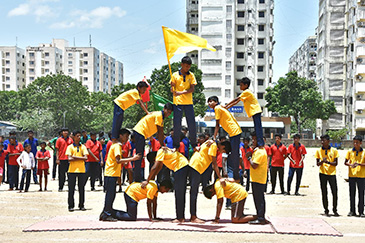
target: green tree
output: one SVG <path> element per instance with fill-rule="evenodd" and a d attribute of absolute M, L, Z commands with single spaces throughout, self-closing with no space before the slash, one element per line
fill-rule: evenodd
<path fill-rule="evenodd" d="M 0 120 L 7 121 L 15 120 L 20 110 L 20 102 L 18 98 L 18 92 L 14 91 L 0 91 L 0 116 Z"/>
<path fill-rule="evenodd" d="M 170 80 L 171 78 L 168 65 L 164 65 L 159 69 L 154 69 L 149 80 L 148 80 L 151 85 L 152 91 L 153 92 L 173 102 L 173 98 L 172 94 L 170 90 Z M 203 93 L 204 87 L 202 83 L 202 71 L 194 64 L 192 64 L 190 70 L 190 71 L 194 73 L 197 83 L 194 90 L 193 96 L 193 100 L 195 116 L 204 116 L 207 108 L 205 97 Z M 165 120 L 165 133 L 172 127 L 172 119 L 169 118 Z M 178 71 L 180 67 L 180 63 L 175 62 L 171 64 L 172 72 Z"/>
<path fill-rule="evenodd" d="M 265 99 L 267 103 L 266 107 L 267 107 L 269 111 L 278 112 L 280 116 L 292 116 L 296 123 L 299 133 L 301 133 L 301 124 L 306 122 L 309 119 L 318 119 L 327 120 L 331 115 L 336 113 L 336 109 L 333 101 L 329 100 L 323 100 L 321 94 L 318 90 L 317 84 L 313 81 L 300 77 L 298 77 L 297 72 L 293 71 L 286 74 L 286 77 L 281 77 L 278 82 L 274 87 L 267 87 L 266 92 Z"/>
<path fill-rule="evenodd" d="M 339 130 L 331 130 L 327 132 L 327 133 L 334 142 L 341 142 L 341 141 L 347 134 L 349 130 L 347 127 L 345 128 L 343 128 Z"/>
<path fill-rule="evenodd" d="M 99 92 L 91 92 L 88 101 L 88 107 L 91 112 L 90 117 L 86 124 L 86 128 L 90 131 L 107 131 L 111 130 L 113 117 L 113 100 L 111 95 L 107 93 Z"/>
<path fill-rule="evenodd" d="M 53 119 L 53 113 L 48 110 L 35 110 L 28 109 L 30 110 L 23 111 L 19 113 L 19 117 L 21 117 L 21 119 L 17 120 L 16 124 L 24 130 L 32 130 L 37 131 L 38 135 L 38 136 L 43 137 L 54 133 L 55 128 L 57 128 L 57 124 L 56 123 Z"/>

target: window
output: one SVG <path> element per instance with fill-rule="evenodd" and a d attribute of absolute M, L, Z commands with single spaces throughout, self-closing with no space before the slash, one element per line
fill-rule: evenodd
<path fill-rule="evenodd" d="M 229 71 L 231 70 L 231 63 L 232 62 L 228 61 L 226 63 L 226 70 Z"/>
<path fill-rule="evenodd" d="M 243 72 L 244 70 L 244 66 L 237 66 L 237 72 Z"/>
<path fill-rule="evenodd" d="M 68 72 L 71 73 L 73 72 L 73 69 L 68 69 Z"/>
<path fill-rule="evenodd" d="M 265 2 L 265 0 L 259 0 L 260 5 L 261 4 L 264 4 Z"/>
<path fill-rule="evenodd" d="M 45 56 L 48 57 L 49 57 L 49 53 L 47 52 L 45 52 Z"/>
<path fill-rule="evenodd" d="M 265 12 L 263 11 L 259 11 L 259 16 L 260 18 L 264 18 L 265 16 Z"/>
<path fill-rule="evenodd" d="M 10 73 L 10 68 L 6 68 L 6 72 L 9 73 Z"/>
<path fill-rule="evenodd" d="M 68 53 L 68 57 L 70 58 L 74 55 L 72 53 Z"/>
<path fill-rule="evenodd" d="M 84 69 L 84 71 L 83 69 L 84 73 L 88 73 L 88 69 Z"/>
<path fill-rule="evenodd" d="M 264 43 L 264 39 L 263 38 L 259 38 L 258 41 L 258 45 L 263 45 Z"/>
<path fill-rule="evenodd" d="M 244 39 L 242 38 L 238 38 L 237 41 L 237 45 L 244 45 Z"/>
<path fill-rule="evenodd" d="M 259 59 L 263 59 L 264 57 L 264 52 L 258 52 L 258 57 Z"/>
<path fill-rule="evenodd" d="M 10 52 L 7 52 L 5 53 L 6 57 L 10 57 Z"/>
<path fill-rule="evenodd" d="M 240 4 L 244 4 L 244 0 L 238 0 L 237 3 Z"/>
<path fill-rule="evenodd" d="M 7 89 L 10 89 L 10 85 L 8 83 L 6 86 Z"/>
<path fill-rule="evenodd" d="M 34 81 L 34 77 L 30 77 L 29 79 L 30 81 Z"/>
<path fill-rule="evenodd" d="M 10 64 L 10 60 L 6 60 L 6 64 Z"/>
<path fill-rule="evenodd" d="M 84 81 L 88 81 L 88 77 L 84 77 L 83 79 Z"/>
<path fill-rule="evenodd" d="M 225 98 L 230 98 L 230 89 L 225 89 Z"/>
<path fill-rule="evenodd" d="M 258 80 L 258 85 L 261 86 L 265 85 L 264 84 L 264 79 L 258 79 L 257 82 Z"/>
<path fill-rule="evenodd" d="M 232 20 L 226 20 L 226 27 L 227 29 L 232 28 Z"/>
<path fill-rule="evenodd" d="M 244 16 L 244 11 L 239 11 L 238 10 L 237 15 L 239 18 L 243 18 Z"/>
<path fill-rule="evenodd" d="M 192 32 L 197 31 L 197 28 L 196 27 L 192 27 L 191 30 Z"/>
<path fill-rule="evenodd" d="M 231 75 L 226 75 L 225 78 L 225 83 L 226 85 L 230 85 L 231 83 Z"/>
<path fill-rule="evenodd" d="M 68 65 L 72 65 L 73 62 L 72 61 L 68 61 Z"/>
<path fill-rule="evenodd" d="M 237 27 L 237 31 L 244 31 L 245 30 L 245 26 L 243 25 L 238 25 Z"/>
<path fill-rule="evenodd" d="M 258 30 L 260 31 L 264 31 L 265 27 L 265 25 L 259 25 L 258 28 L 259 26 Z"/>
<path fill-rule="evenodd" d="M 231 13 L 232 11 L 232 6 L 231 5 L 227 5 L 226 7 L 226 11 L 227 13 Z"/>
<path fill-rule="evenodd" d="M 264 99 L 264 93 L 260 92 L 258 93 L 257 94 L 258 99 Z"/>
<path fill-rule="evenodd" d="M 49 73 L 51 71 L 49 69 L 45 69 L 45 73 Z"/>
<path fill-rule="evenodd" d="M 83 53 L 84 58 L 85 57 L 88 57 L 88 53 Z"/>
<path fill-rule="evenodd" d="M 6 79 L 6 81 L 10 81 L 10 77 L 7 76 Z"/>
<path fill-rule="evenodd" d="M 257 72 L 263 72 L 264 70 L 264 66 L 257 66 Z"/>
<path fill-rule="evenodd" d="M 194 18 L 195 18 L 195 14 L 191 14 L 191 17 Z"/>
<path fill-rule="evenodd" d="M 88 61 L 84 61 L 83 65 L 84 63 L 84 65 L 88 65 Z"/>
<path fill-rule="evenodd" d="M 242 52 L 237 52 L 237 59 L 243 59 L 244 57 L 244 53 Z"/>
<path fill-rule="evenodd" d="M 45 61 L 45 65 L 49 65 L 49 61 Z M 33 63 L 34 65 L 34 62 Z"/>
<path fill-rule="evenodd" d="M 30 57 L 34 57 L 34 52 L 30 52 L 29 55 Z"/>
<path fill-rule="evenodd" d="M 29 61 L 29 65 L 34 65 L 34 61 Z"/>

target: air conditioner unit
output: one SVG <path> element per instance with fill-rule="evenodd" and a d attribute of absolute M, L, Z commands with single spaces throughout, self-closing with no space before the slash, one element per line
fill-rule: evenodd
<path fill-rule="evenodd" d="M 356 95 L 356 99 L 359 100 L 361 100 L 362 99 L 362 95 Z"/>
<path fill-rule="evenodd" d="M 365 38 L 363 38 L 365 37 L 361 38 L 360 37 L 359 42 L 364 43 L 365 43 Z"/>
<path fill-rule="evenodd" d="M 357 63 L 362 63 L 363 62 L 363 58 L 357 58 Z"/>
<path fill-rule="evenodd" d="M 358 80 L 362 80 L 362 76 L 361 75 L 357 75 L 354 77 Z"/>
<path fill-rule="evenodd" d="M 359 114 L 362 114 L 363 112 L 363 110 L 359 110 L 361 109 L 357 110 L 358 115 Z"/>

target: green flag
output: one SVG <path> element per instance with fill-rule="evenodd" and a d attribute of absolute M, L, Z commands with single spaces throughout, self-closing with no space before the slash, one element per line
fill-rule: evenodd
<path fill-rule="evenodd" d="M 172 105 L 172 102 L 167 99 L 164 98 L 152 92 L 150 92 L 151 96 L 152 96 L 152 100 L 154 105 L 154 109 L 157 110 L 162 111 L 164 106 L 167 103 L 171 103 Z M 169 117 L 172 118 L 173 116 L 173 112 Z"/>

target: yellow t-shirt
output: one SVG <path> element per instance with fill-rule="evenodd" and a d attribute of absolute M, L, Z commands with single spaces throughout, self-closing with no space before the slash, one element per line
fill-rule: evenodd
<path fill-rule="evenodd" d="M 145 116 L 137 123 L 133 129 L 134 130 L 145 137 L 146 139 L 149 137 L 150 137 L 157 132 L 157 126 L 163 127 L 163 119 L 162 112 L 160 111 L 155 111 Z"/>
<path fill-rule="evenodd" d="M 256 164 L 258 164 L 258 166 L 255 170 L 250 164 L 250 178 L 251 182 L 254 182 L 262 184 L 266 184 L 267 178 L 267 172 L 268 168 L 267 155 L 265 148 L 259 148 L 257 147 L 254 151 L 252 157 L 252 161 Z"/>
<path fill-rule="evenodd" d="M 188 165 L 188 161 L 186 157 L 180 153 L 176 151 L 174 152 L 169 151 L 165 152 L 163 149 L 159 149 L 156 155 L 156 157 L 155 161 L 162 162 L 163 162 L 164 165 L 175 172 L 184 167 Z"/>
<path fill-rule="evenodd" d="M 241 101 L 243 102 L 246 113 L 247 113 L 248 117 L 251 117 L 256 114 L 262 112 L 261 106 L 259 105 L 258 101 L 254 95 L 250 90 L 247 89 L 243 91 L 240 96 L 239 95 Z"/>
<path fill-rule="evenodd" d="M 207 142 L 206 142 L 201 145 L 200 150 L 199 152 L 195 152 L 190 159 L 189 164 L 189 166 L 196 170 L 197 171 L 201 174 L 203 174 L 206 169 L 208 168 L 212 161 L 212 157 L 216 157 L 217 151 L 217 146 L 215 142 L 209 147 L 207 146 Z"/>
<path fill-rule="evenodd" d="M 238 202 L 246 198 L 248 195 L 247 191 L 245 190 L 243 186 L 239 184 L 234 182 L 230 182 L 226 181 L 226 185 L 224 188 L 221 184 L 219 180 L 217 180 L 214 185 L 214 188 L 216 193 L 217 199 L 219 199 L 225 197 L 232 200 L 230 201 L 233 203 Z"/>
<path fill-rule="evenodd" d="M 219 122 L 219 123 L 222 127 L 229 135 L 231 137 L 238 135 L 242 133 L 242 131 L 237 121 L 229 111 L 221 106 L 222 105 L 218 105 L 214 108 L 215 114 L 215 119 L 220 121 Z"/>
<path fill-rule="evenodd" d="M 184 77 L 182 74 L 180 76 L 180 71 L 176 71 L 178 72 L 174 72 L 170 81 L 170 83 L 175 83 L 175 91 L 185 91 L 189 89 L 190 89 L 191 85 L 197 85 L 196 78 L 195 80 L 195 76 L 192 72 L 188 72 L 190 73 Z M 193 104 L 192 93 L 187 93 L 189 94 L 185 94 L 177 96 L 173 96 L 173 104 L 180 105 L 188 105 Z"/>
<path fill-rule="evenodd" d="M 117 156 L 121 156 L 119 157 L 122 158 L 122 148 L 120 144 L 119 143 L 115 143 L 113 144 L 112 144 L 108 153 L 107 159 L 105 165 L 105 170 L 104 175 L 110 177 L 120 177 L 121 175 L 121 163 L 119 164 L 117 163 L 116 158 Z"/>
<path fill-rule="evenodd" d="M 141 187 L 141 183 L 139 182 L 135 182 L 129 185 L 126 190 L 125 193 L 137 202 L 138 202 L 143 199 L 147 198 L 152 200 L 153 198 L 158 196 L 158 187 L 155 181 L 150 180 L 146 187 L 144 188 Z"/>
<path fill-rule="evenodd" d="M 65 155 L 69 156 L 73 156 L 82 157 L 89 154 L 85 145 L 80 144 L 80 146 L 74 146 L 74 144 L 71 144 L 67 147 Z M 69 161 L 69 167 L 68 172 L 71 173 L 85 173 L 85 161 L 83 160 L 72 160 L 74 161 Z"/>
<path fill-rule="evenodd" d="M 365 163 L 365 154 L 363 150 L 361 148 L 361 151 L 357 152 L 358 151 L 352 149 L 348 151 L 346 155 L 346 159 L 347 159 L 349 164 L 360 163 Z M 360 178 L 365 178 L 365 166 L 364 166 L 359 165 L 354 168 L 353 168 L 349 166 L 349 177 Z"/>
<path fill-rule="evenodd" d="M 138 99 L 142 99 L 141 98 L 137 89 L 133 89 L 120 94 L 115 100 L 114 98 L 114 102 L 124 110 L 135 104 Z"/>
<path fill-rule="evenodd" d="M 325 157 L 330 162 L 334 162 L 335 158 L 338 158 L 339 156 L 338 152 L 336 148 L 330 147 L 330 149 L 326 150 L 321 148 L 316 151 L 315 157 L 316 159 L 320 159 L 322 161 Z M 323 163 L 320 167 L 320 172 L 321 174 L 330 175 L 336 175 L 336 166 L 331 165 L 326 163 Z"/>

